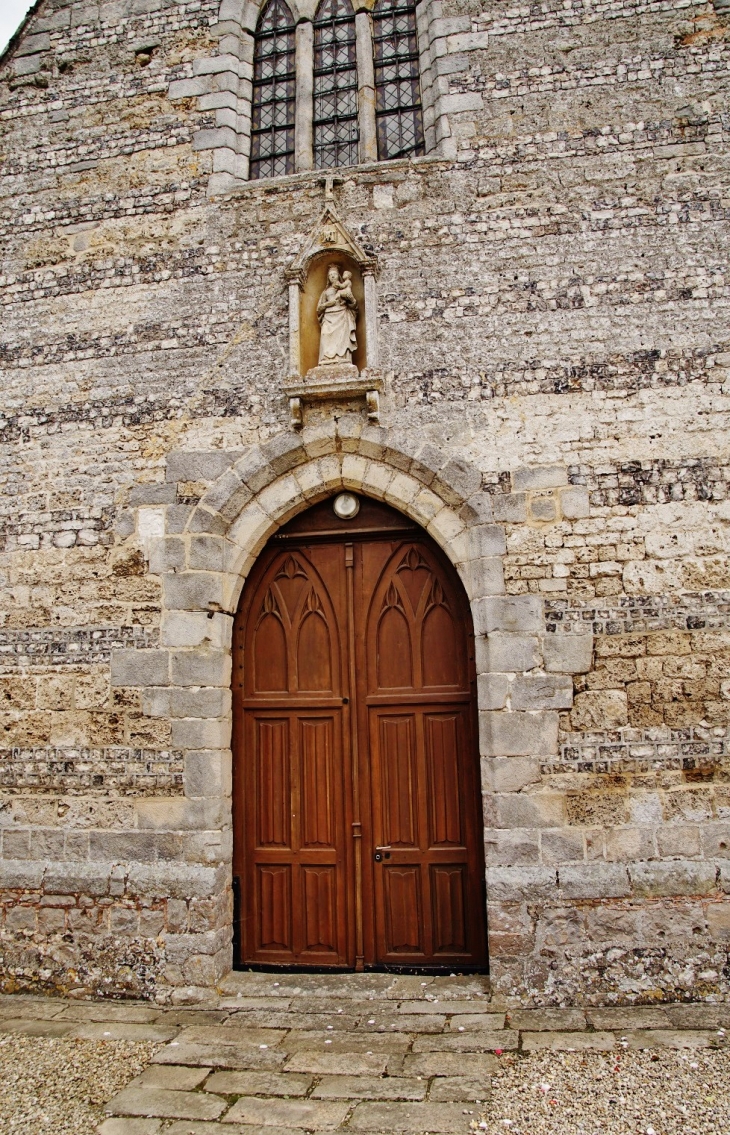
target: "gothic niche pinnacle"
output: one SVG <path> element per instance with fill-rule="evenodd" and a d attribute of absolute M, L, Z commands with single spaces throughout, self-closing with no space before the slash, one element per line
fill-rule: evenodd
<path fill-rule="evenodd" d="M 305 404 L 310 403 L 336 403 L 364 399 L 369 420 L 379 420 L 379 395 L 383 385 L 378 363 L 376 261 L 366 253 L 338 217 L 331 199 L 331 187 L 328 183 L 324 211 L 303 250 L 288 272 L 289 288 L 290 364 L 285 390 L 289 398 L 291 423 L 296 429 L 302 426 Z"/>

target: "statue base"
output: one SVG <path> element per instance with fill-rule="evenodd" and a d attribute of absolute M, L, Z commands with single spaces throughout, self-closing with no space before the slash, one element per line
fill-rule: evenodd
<path fill-rule="evenodd" d="M 321 364 L 307 371 L 305 382 L 317 385 L 335 383 L 340 384 L 359 380 L 359 370 L 354 364 L 340 363 L 332 363 L 330 364 Z"/>
<path fill-rule="evenodd" d="M 299 376 L 292 376 L 283 389 L 289 400 L 291 426 L 301 428 L 303 421 L 303 410 L 305 402 L 321 402 L 364 397 L 369 421 L 379 422 L 379 395 L 383 388 L 383 380 L 380 372 L 368 369 L 359 372 L 354 364 L 329 364 L 311 368 L 303 379 Z"/>

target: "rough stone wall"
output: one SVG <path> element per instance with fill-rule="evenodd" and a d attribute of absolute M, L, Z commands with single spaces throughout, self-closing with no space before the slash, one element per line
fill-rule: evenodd
<path fill-rule="evenodd" d="M 0 520 L 0 938 L 4 987 L 90 990 L 180 998 L 215 981 L 230 963 L 230 623 L 243 575 L 269 532 L 307 501 L 344 483 L 387 499 L 428 525 L 459 567 L 473 603 L 478 638 L 492 977 L 502 993 L 527 1002 L 726 997 L 730 983 L 730 587 L 728 231 L 728 24 L 709 5 L 678 2 L 444 3 L 434 15 L 436 88 L 456 155 L 349 170 L 336 190 L 338 214 L 379 261 L 380 350 L 387 381 L 380 430 L 366 429 L 358 406 L 308 413 L 302 440 L 290 433 L 283 389 L 288 357 L 285 271 L 301 249 L 324 204 L 316 173 L 211 194 L 215 152 L 199 144 L 217 120 L 198 98 L 170 98 L 219 51 L 218 3 L 210 0 L 43 0 L 0 67 L 0 325 Z"/>

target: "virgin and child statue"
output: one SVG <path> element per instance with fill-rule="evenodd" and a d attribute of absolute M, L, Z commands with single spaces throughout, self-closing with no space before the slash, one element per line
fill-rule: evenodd
<path fill-rule="evenodd" d="M 330 264 L 327 271 L 327 285 L 321 294 L 317 306 L 317 316 L 321 330 L 320 334 L 319 365 L 338 364 L 352 364 L 354 353 L 357 347 L 356 330 L 357 302 L 352 291 L 352 272 L 346 270 L 341 273 L 338 265 Z"/>

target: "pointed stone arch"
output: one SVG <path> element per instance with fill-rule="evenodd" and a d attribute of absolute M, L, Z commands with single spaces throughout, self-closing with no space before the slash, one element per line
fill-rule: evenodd
<path fill-rule="evenodd" d="M 170 984 L 181 983 L 180 974 L 200 973 L 194 984 L 212 984 L 231 967 L 231 704 L 232 624 L 244 583 L 260 550 L 281 525 L 316 502 L 345 488 L 386 502 L 420 524 L 442 549 L 461 577 L 471 608 L 475 634 L 482 786 L 485 805 L 487 886 L 490 890 L 490 953 L 493 978 L 510 987 L 521 961 L 510 956 L 513 936 L 500 930 L 525 903 L 525 866 L 520 866 L 521 788 L 536 781 L 540 762 L 557 754 L 558 711 L 572 704 L 572 674 L 589 668 L 590 653 L 557 641 L 571 636 L 546 635 L 542 600 L 538 594 L 505 595 L 502 561 L 506 549 L 503 528 L 494 522 L 492 494 L 483 488 L 481 472 L 462 447 L 458 455 L 398 431 L 363 424 L 362 418 L 349 415 L 318 427 L 280 434 L 240 454 L 176 452 L 168 456 L 167 487 L 174 492 L 173 482 L 207 481 L 209 487 L 180 530 L 180 507 L 148 508 L 157 530 L 165 517 L 165 534 L 146 539 L 150 573 L 163 584 L 159 649 L 113 651 L 112 684 L 138 687 L 146 715 L 171 718 L 171 744 L 184 758 L 184 796 L 161 809 L 155 800 L 139 806 L 145 824 L 186 833 L 205 842 L 207 861 L 214 865 L 216 926 L 202 934 L 181 935 L 175 947 L 185 965 L 170 967 Z M 552 894 L 557 885 L 554 870 L 534 868 L 536 884 Z M 556 483 L 555 469 L 541 470 L 538 482 Z M 509 515 L 516 511 L 521 495 L 515 492 Z M 570 492 L 562 472 L 558 482 Z"/>

